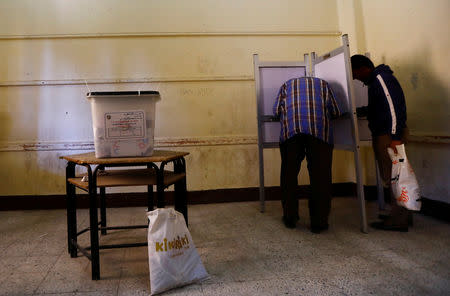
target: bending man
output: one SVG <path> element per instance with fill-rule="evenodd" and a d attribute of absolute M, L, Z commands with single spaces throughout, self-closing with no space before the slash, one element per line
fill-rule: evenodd
<path fill-rule="evenodd" d="M 294 229 L 299 218 L 298 211 L 298 199 L 296 195 L 296 191 L 298 184 L 298 174 L 303 160 L 306 155 L 311 187 L 311 192 L 308 203 L 310 215 L 311 231 L 316 234 L 328 229 L 328 218 L 331 206 L 331 174 L 333 143 L 332 131 L 330 129 L 330 120 L 341 115 L 333 94 L 327 82 L 318 78 L 308 77 L 290 79 L 281 86 L 273 108 L 274 115 L 280 117 L 281 129 L 280 137 L 281 171 L 280 181 L 282 192 L 283 221 L 286 227 Z"/>

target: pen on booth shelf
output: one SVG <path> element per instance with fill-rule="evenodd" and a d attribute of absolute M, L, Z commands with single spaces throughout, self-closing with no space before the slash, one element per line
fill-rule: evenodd
<path fill-rule="evenodd" d="M 86 79 L 84 79 L 84 81 L 88 91 L 89 94 L 91 91 L 89 87 Z"/>

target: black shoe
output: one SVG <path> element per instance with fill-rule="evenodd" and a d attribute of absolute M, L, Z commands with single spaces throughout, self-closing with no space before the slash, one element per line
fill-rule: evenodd
<path fill-rule="evenodd" d="M 408 226 L 394 225 L 388 225 L 383 222 L 374 222 L 370 224 L 371 227 L 376 229 L 389 231 L 408 232 Z"/>
<path fill-rule="evenodd" d="M 296 224 L 298 220 L 297 218 L 297 221 L 290 219 L 289 219 L 285 216 L 282 217 L 282 218 L 284 225 L 288 228 L 292 229 L 296 228 Z"/>
<path fill-rule="evenodd" d="M 378 217 L 379 219 L 384 220 L 390 217 L 390 215 L 384 214 L 379 214 Z"/>
<path fill-rule="evenodd" d="M 408 226 L 413 226 L 413 217 L 412 213 L 408 213 Z M 380 214 L 379 213 L 378 218 L 384 221 L 385 220 L 391 217 L 389 216 L 391 215 L 384 214 Z"/>
<path fill-rule="evenodd" d="M 311 226 L 311 232 L 317 234 L 321 233 L 323 231 L 328 230 L 329 226 L 327 225 L 329 224 L 322 226 Z"/>

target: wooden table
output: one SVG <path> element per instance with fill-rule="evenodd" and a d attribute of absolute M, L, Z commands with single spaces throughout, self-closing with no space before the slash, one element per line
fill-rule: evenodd
<path fill-rule="evenodd" d="M 175 197 L 175 209 L 183 214 L 187 224 L 187 204 L 186 167 L 184 157 L 190 153 L 173 151 L 155 150 L 152 156 L 147 157 L 105 158 L 96 158 L 94 152 L 59 157 L 67 160 L 66 175 L 67 217 L 68 251 L 71 257 L 77 257 L 79 251 L 91 260 L 92 280 L 100 279 L 99 249 L 146 246 L 148 242 L 129 244 L 100 245 L 98 231 L 100 230 L 102 235 L 107 235 L 107 230 L 124 229 L 147 228 L 148 224 L 144 225 L 122 226 L 107 227 L 105 193 L 105 187 L 134 186 L 148 185 L 148 211 L 153 210 L 154 206 L 153 197 L 153 185 L 157 186 L 157 208 L 165 207 L 164 191 L 169 185 L 174 185 Z M 76 187 L 89 193 L 89 227 L 77 232 L 76 210 Z M 90 246 L 84 248 L 78 244 L 77 237 L 86 232 L 90 232 Z M 88 172 L 79 176 L 74 175 L 76 166 L 84 166 Z M 98 219 L 98 198 L 97 191 L 98 187 L 100 192 L 100 223 Z M 165 166 L 173 162 L 173 171 L 165 170 Z M 117 167 L 128 167 L 123 169 L 117 169 Z M 138 166 L 143 168 L 129 168 Z M 87 178 L 87 181 L 83 181 L 83 177 Z M 159 167 L 156 163 L 160 163 Z"/>

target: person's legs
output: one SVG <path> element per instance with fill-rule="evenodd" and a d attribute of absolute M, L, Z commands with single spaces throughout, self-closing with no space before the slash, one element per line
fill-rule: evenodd
<path fill-rule="evenodd" d="M 287 167 L 287 145 L 289 145 L 285 142 L 281 143 L 281 141 L 279 145 L 280 149 L 281 162 L 280 179 L 280 186 L 282 194 L 281 198 L 281 202 L 283 211 L 283 217 L 284 215 L 284 207 L 286 202 L 287 194 L 287 184 L 286 179 L 287 171 L 286 173 Z"/>
<path fill-rule="evenodd" d="M 298 213 L 298 198 L 296 194 L 298 183 L 298 174 L 300 170 L 301 163 L 305 156 L 304 147 L 303 135 L 297 135 L 280 144 L 281 162 L 281 166 L 280 183 L 282 191 L 282 197 L 283 215 L 286 225 L 286 221 L 290 224 L 296 225 L 295 224 L 299 218 Z"/>
<path fill-rule="evenodd" d="M 391 142 L 391 137 L 388 135 L 382 135 L 380 136 L 374 136 L 372 142 L 375 158 L 379 167 L 382 181 L 384 188 L 390 188 L 391 176 L 392 163 L 390 158 L 387 152 L 387 148 L 388 148 Z"/>
<path fill-rule="evenodd" d="M 391 178 L 392 162 L 387 152 L 387 149 L 391 143 L 391 139 L 390 135 L 383 135 L 379 136 L 375 136 L 372 141 L 374 153 L 379 167 L 382 180 L 384 188 L 385 200 L 389 200 L 391 208 L 391 212 L 389 216 L 384 219 L 383 224 L 386 228 L 395 228 L 397 227 L 401 230 L 407 230 L 408 224 L 408 210 L 405 208 L 398 205 L 392 193 L 391 186 Z M 375 226 L 378 227 L 384 227 L 382 226 Z M 390 197 L 386 197 L 387 194 Z"/>
<path fill-rule="evenodd" d="M 309 135 L 306 147 L 306 154 L 311 187 L 311 194 L 309 198 L 309 207 L 311 223 L 311 230 L 314 232 L 319 232 L 328 228 L 328 219 L 331 207 L 332 187 L 332 175 L 331 171 L 332 167 L 332 158 L 333 146 Z"/>

